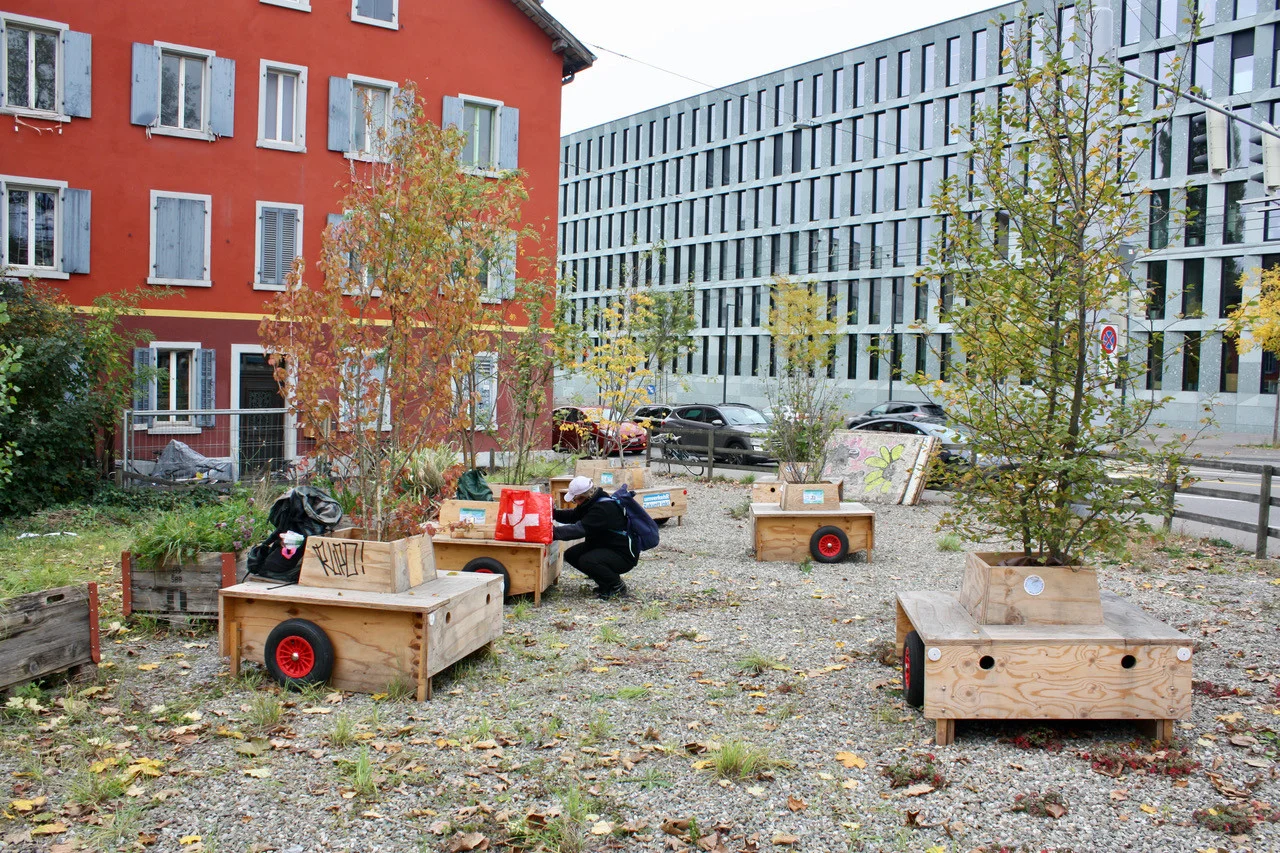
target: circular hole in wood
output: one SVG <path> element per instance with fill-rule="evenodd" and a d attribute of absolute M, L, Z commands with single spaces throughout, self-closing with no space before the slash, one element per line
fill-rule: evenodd
<path fill-rule="evenodd" d="M 448 624 L 451 622 L 451 612 L 446 612 L 445 619 L 445 623 Z"/>
<path fill-rule="evenodd" d="M 994 658 L 989 655 L 985 655 L 980 658 L 979 663 L 980 668 L 984 670 L 990 670 L 994 668 L 995 662 Z"/>
<path fill-rule="evenodd" d="M 1121 658 L 1121 666 L 1125 669 L 1132 669 L 1136 664 L 1136 659 L 1133 655 L 1127 654 Z"/>

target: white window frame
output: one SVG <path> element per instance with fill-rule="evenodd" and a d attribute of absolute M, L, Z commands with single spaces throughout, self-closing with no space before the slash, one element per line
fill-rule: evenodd
<path fill-rule="evenodd" d="M 55 110 L 42 110 L 29 107 L 17 107 L 9 105 L 6 96 L 4 106 L 0 109 L 0 113 L 37 118 L 51 121 L 70 122 L 70 116 L 66 115 L 64 109 L 65 63 L 63 36 L 69 29 L 69 25 L 57 21 L 4 12 L 0 16 L 0 20 L 27 28 L 48 30 L 57 33 L 55 69 Z M 0 68 L 8 69 L 7 35 L 0 47 Z M 7 78 L 1 85 L 7 87 Z"/>
<path fill-rule="evenodd" d="M 308 66 L 262 59 L 260 60 L 258 117 L 257 124 L 257 147 L 303 153 L 306 153 L 306 98 L 308 78 Z M 266 116 L 267 93 L 266 89 L 268 73 L 274 71 L 295 74 L 299 81 L 295 92 L 294 119 L 296 142 L 290 142 L 268 139 L 264 136 Z"/>
<path fill-rule="evenodd" d="M 203 280 L 162 278 L 152 275 L 147 276 L 147 283 L 153 285 L 195 287 L 212 287 L 211 272 L 212 268 L 211 255 L 212 196 L 208 194 L 173 192 L 153 189 L 150 193 L 150 214 L 149 218 L 150 234 L 149 270 L 154 271 L 156 267 L 156 225 L 157 203 L 160 198 L 166 198 L 204 201 L 206 207 L 204 245 L 205 270 L 209 277 Z"/>
<path fill-rule="evenodd" d="M 62 268 L 63 237 L 62 233 L 63 201 L 63 191 L 68 188 L 68 182 L 54 180 L 5 175 L 0 174 L 0 270 L 8 270 L 23 278 L 32 277 L 67 280 L 71 277 Z M 52 267 L 44 267 L 16 264 L 8 256 L 8 194 L 10 189 L 45 190 L 56 190 L 57 198 L 54 217 L 54 242 L 53 251 L 55 262 Z"/>
<path fill-rule="evenodd" d="M 467 104 L 480 106 L 493 107 L 494 116 L 490 146 L 491 160 L 491 168 L 482 168 L 473 163 L 464 163 L 464 168 L 468 173 L 484 176 L 499 176 L 503 171 L 500 166 L 501 160 L 501 123 L 502 109 L 506 104 L 502 101 L 478 96 L 459 93 L 458 97 L 462 104 L 462 113 L 465 121 Z M 469 137 L 470 128 L 458 128 Z"/>
<path fill-rule="evenodd" d="M 259 0 L 260 4 L 271 5 L 306 12 L 312 12 L 309 0 Z"/>
<path fill-rule="evenodd" d="M 365 24 L 395 30 L 399 30 L 399 0 L 392 0 L 392 19 L 390 22 L 361 15 L 358 12 L 358 0 L 351 0 L 351 20 L 356 23 Z"/>
<path fill-rule="evenodd" d="M 277 291 L 285 291 L 287 286 L 264 283 L 261 278 L 263 208 L 274 208 L 294 210 L 296 214 L 295 234 L 296 242 L 294 258 L 301 257 L 303 252 L 304 205 L 295 203 L 257 201 L 255 208 L 255 243 L 253 285 L 254 290 Z"/>
<path fill-rule="evenodd" d="M 148 129 L 151 134 L 155 134 L 207 140 L 210 138 L 212 72 L 212 59 L 217 56 L 215 51 L 202 48 L 159 41 L 155 41 L 153 45 L 159 49 L 159 64 L 157 68 L 156 99 L 156 120 Z M 161 124 L 161 117 L 163 113 L 163 65 L 166 54 L 189 58 L 203 59 L 202 83 L 202 102 L 201 125 L 199 129 L 190 129 L 183 127 L 172 127 Z M 180 101 L 184 100 L 180 95 Z"/>
<path fill-rule="evenodd" d="M 389 134 L 392 127 L 394 99 L 398 85 L 395 81 L 348 73 L 347 78 L 352 84 L 352 102 L 350 112 L 352 125 L 348 128 L 351 141 L 354 146 L 355 134 L 355 122 L 365 122 L 365 116 L 363 103 L 357 110 L 356 97 L 360 87 L 386 89 L 387 96 L 386 128 Z M 356 150 L 354 148 L 343 155 L 349 159 L 370 162 L 384 162 L 385 158 L 381 157 L 374 151 Z M 365 124 L 365 138 L 372 138 L 371 127 Z"/>
<path fill-rule="evenodd" d="M 150 419 L 153 423 L 135 423 L 135 429 L 144 429 L 150 434 L 200 434 L 202 429 L 193 422 L 194 413 L 198 410 L 196 403 L 199 392 L 199 377 L 195 373 L 197 354 L 202 348 L 201 342 L 152 341 L 147 347 L 153 352 L 152 364 L 156 374 L 165 369 L 160 363 L 160 353 L 189 352 L 192 373 L 188 381 L 190 399 L 186 411 L 191 413 L 184 417 L 157 415 Z M 182 409 L 162 409 L 159 397 L 158 375 L 153 375 L 149 380 L 151 395 L 155 399 L 156 411 L 185 411 Z"/>

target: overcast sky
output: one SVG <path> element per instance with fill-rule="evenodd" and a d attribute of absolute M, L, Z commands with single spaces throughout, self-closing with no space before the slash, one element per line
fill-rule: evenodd
<path fill-rule="evenodd" d="M 600 58 L 563 91 L 562 133 L 569 133 L 721 86 L 999 5 L 991 0 L 650 0 L 644 4 L 617 0 L 544 0 L 544 6 Z M 599 49 L 603 47 L 700 82 L 692 82 Z"/>

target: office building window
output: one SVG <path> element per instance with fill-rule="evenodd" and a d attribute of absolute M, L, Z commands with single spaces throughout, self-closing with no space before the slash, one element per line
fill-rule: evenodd
<path fill-rule="evenodd" d="M 1162 390 L 1163 383 L 1164 349 L 1164 334 L 1159 332 L 1153 332 L 1148 337 L 1145 378 L 1146 390 Z"/>
<path fill-rule="evenodd" d="M 878 57 L 875 61 L 875 81 L 874 102 L 879 103 L 888 95 L 888 74 L 887 57 Z"/>
<path fill-rule="evenodd" d="M 1251 17 L 1257 14 L 1258 7 L 1257 0 L 1235 0 L 1234 5 L 1234 18 L 1237 20 L 1248 17 Z"/>
<path fill-rule="evenodd" d="M 1204 261 L 1202 257 L 1184 260 L 1182 268 L 1183 276 L 1181 313 L 1183 317 L 1194 317 L 1201 316 L 1203 312 L 1204 282 Z"/>
<path fill-rule="evenodd" d="M 946 76 L 946 86 L 957 85 L 960 81 L 960 36 L 946 39 L 946 66 L 945 70 Z"/>
<path fill-rule="evenodd" d="M 1239 359 L 1238 341 L 1235 336 L 1228 334 L 1222 334 L 1221 339 L 1220 374 L 1219 391 L 1223 393 L 1238 393 Z"/>
<path fill-rule="evenodd" d="M 1242 258 L 1236 257 L 1221 258 L 1220 299 L 1220 305 L 1219 316 L 1225 319 L 1233 312 L 1239 308 L 1243 300 L 1243 291 L 1244 279 Z"/>
<path fill-rule="evenodd" d="M 1171 121 L 1166 120 L 1154 123 L 1152 127 L 1153 140 L 1150 148 L 1151 156 L 1151 175 L 1152 179 L 1168 178 L 1171 174 L 1172 140 Z"/>
<path fill-rule="evenodd" d="M 1151 319 L 1163 319 L 1165 315 L 1165 308 L 1167 300 L 1167 261 L 1153 261 L 1147 263 L 1147 295 L 1146 318 Z"/>
<path fill-rule="evenodd" d="M 1253 91 L 1254 59 L 1254 30 L 1247 30 L 1232 34 L 1231 75 L 1231 94 L 1238 94 Z"/>
<path fill-rule="evenodd" d="M 854 108 L 863 106 L 865 102 L 865 63 L 857 63 L 853 66 L 852 75 L 852 106 Z"/>
<path fill-rule="evenodd" d="M 1206 185 L 1187 186 L 1186 193 L 1185 222 L 1184 229 L 1184 244 L 1188 247 L 1196 247 L 1205 245 L 1208 189 Z"/>
<path fill-rule="evenodd" d="M 935 56 L 936 50 L 934 44 L 927 44 L 922 47 L 921 78 L 920 92 L 926 92 L 933 88 L 935 77 Z"/>
<path fill-rule="evenodd" d="M 1224 244 L 1235 244 L 1243 242 L 1244 236 L 1244 217 L 1241 203 L 1244 199 L 1247 182 L 1243 181 L 1225 183 L 1225 203 L 1223 236 L 1222 240 Z"/>
<path fill-rule="evenodd" d="M 1149 197 L 1149 224 L 1148 247 L 1153 250 L 1167 248 L 1168 241 L 1169 189 L 1153 191 Z"/>
<path fill-rule="evenodd" d="M 1182 391 L 1199 391 L 1200 356 L 1201 342 L 1202 336 L 1200 332 L 1186 332 L 1183 336 L 1182 365 Z"/>
<path fill-rule="evenodd" d="M 976 81 L 987 78 L 988 59 L 987 29 L 972 32 L 972 69 L 971 80 Z"/>
<path fill-rule="evenodd" d="M 1178 21 L 1178 0 L 1156 0 L 1156 22 L 1157 26 L 1156 37 L 1175 35 Z"/>

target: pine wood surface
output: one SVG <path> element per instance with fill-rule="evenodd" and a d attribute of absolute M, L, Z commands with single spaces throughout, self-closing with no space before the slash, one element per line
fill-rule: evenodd
<path fill-rule="evenodd" d="M 1096 569 L 1085 566 L 1001 566 L 996 563 L 1021 553 L 968 553 L 959 601 L 979 623 L 1015 625 L 1026 623 L 1055 624 L 1100 624 L 1103 620 Z M 1042 590 L 1036 595 L 1028 591 L 1028 579 L 1037 580 Z"/>
<path fill-rule="evenodd" d="M 299 586 L 393 593 L 401 592 L 417 586 L 434 577 L 435 568 L 431 539 L 424 535 L 416 535 L 387 542 L 363 539 L 364 533 L 360 528 L 349 528 L 324 536 L 311 536 L 307 540 L 298 582 Z"/>

